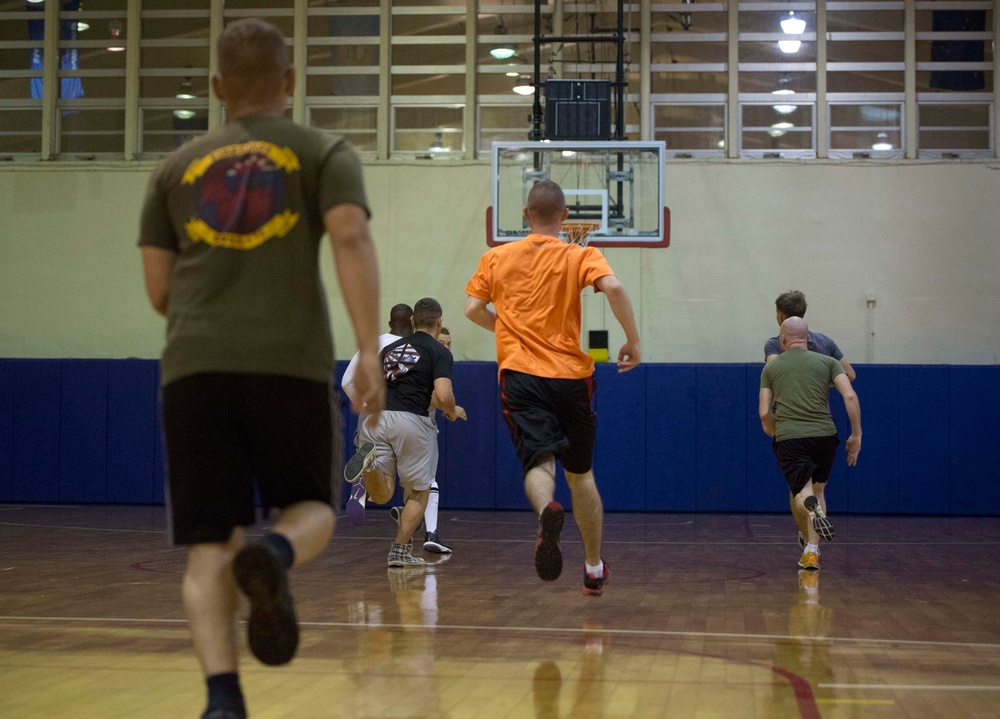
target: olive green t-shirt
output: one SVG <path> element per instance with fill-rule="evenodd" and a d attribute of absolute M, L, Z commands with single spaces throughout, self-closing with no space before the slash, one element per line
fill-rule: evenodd
<path fill-rule="evenodd" d="M 358 157 L 344 139 L 295 124 L 284 117 L 254 116 L 235 120 L 174 152 L 151 177 L 142 214 L 139 245 L 163 248 L 178 253 L 169 285 L 167 340 L 161 363 L 161 380 L 164 385 L 191 374 L 218 372 L 284 375 L 329 382 L 333 367 L 333 340 L 319 266 L 320 242 L 324 232 L 323 214 L 339 204 L 352 203 L 368 210 Z"/>
<path fill-rule="evenodd" d="M 759 387 L 769 389 L 773 392 L 776 427 L 775 441 L 798 438 L 836 435 L 836 428 L 829 410 L 829 387 L 837 376 L 845 373 L 840 362 L 834 358 L 804 349 L 788 349 L 764 366 Z"/>

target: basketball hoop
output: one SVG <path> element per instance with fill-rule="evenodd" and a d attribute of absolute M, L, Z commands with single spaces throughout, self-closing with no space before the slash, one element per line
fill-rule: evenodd
<path fill-rule="evenodd" d="M 591 235 L 601 227 L 600 223 L 580 222 L 564 222 L 562 225 L 563 235 L 563 239 L 568 243 L 576 244 L 585 247 L 588 245 Z"/>

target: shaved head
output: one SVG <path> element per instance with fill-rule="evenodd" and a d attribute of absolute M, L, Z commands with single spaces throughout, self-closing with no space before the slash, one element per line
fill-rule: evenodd
<path fill-rule="evenodd" d="M 399 336 L 407 336 L 411 334 L 413 330 L 412 324 L 413 310 L 409 305 L 401 303 L 391 307 L 389 325 L 392 334 Z"/>
<path fill-rule="evenodd" d="M 543 225 L 561 222 L 566 208 L 565 196 L 560 186 L 551 180 L 543 180 L 535 184 L 529 192 L 527 200 L 526 212 L 531 222 Z"/>
<path fill-rule="evenodd" d="M 225 88 L 226 96 L 235 100 L 256 102 L 284 95 L 285 78 L 290 68 L 287 44 L 279 29 L 271 24 L 258 19 L 246 18 L 229 24 L 220 35 L 217 42 L 219 79 Z"/>
<path fill-rule="evenodd" d="M 780 336 L 783 347 L 801 345 L 805 347 L 808 341 L 808 326 L 805 320 L 800 317 L 790 317 L 783 321 L 780 327 Z"/>

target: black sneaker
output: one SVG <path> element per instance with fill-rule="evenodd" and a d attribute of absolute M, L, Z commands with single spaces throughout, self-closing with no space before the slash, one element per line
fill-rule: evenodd
<path fill-rule="evenodd" d="M 293 601 L 288 589 L 287 571 L 278 558 L 260 543 L 246 545 L 233 560 L 233 571 L 237 584 L 250 601 L 251 607 L 248 630 L 248 640 L 252 652 L 263 664 L 280 665 L 289 662 L 295 654 L 299 638 L 299 630 Z"/>
<path fill-rule="evenodd" d="M 814 529 L 820 537 L 827 541 L 832 541 L 834 537 L 834 528 L 820 506 L 818 500 L 815 496 L 809 496 L 804 501 L 804 507 L 809 513 L 812 523 Z"/>
<path fill-rule="evenodd" d="M 218 708 L 207 710 L 202 714 L 201 719 L 246 719 L 246 714 L 232 709 L 224 708 Z"/>
<path fill-rule="evenodd" d="M 609 580 L 610 573 L 608 563 L 602 560 L 603 572 L 601 577 L 594 577 L 585 571 L 584 576 L 583 596 L 593 596 L 597 597 L 601 596 L 604 586 Z"/>
<path fill-rule="evenodd" d="M 534 556 L 536 571 L 539 577 L 545 581 L 553 581 L 559 578 L 563 564 L 559 541 L 564 521 L 564 510 L 560 503 L 552 501 L 544 508 L 539 519 L 538 536 L 535 547 Z"/>
<path fill-rule="evenodd" d="M 346 481 L 353 484 L 359 480 L 365 472 L 371 470 L 375 465 L 375 444 L 371 442 L 363 442 L 357 451 L 347 463 L 344 470 L 344 477 Z"/>
<path fill-rule="evenodd" d="M 800 548 L 804 550 L 807 544 L 806 540 L 804 536 L 801 531 L 798 534 L 798 541 Z"/>
<path fill-rule="evenodd" d="M 440 540 L 437 532 L 427 532 L 425 538 L 423 545 L 423 551 L 438 554 L 452 554 L 452 549 Z"/>

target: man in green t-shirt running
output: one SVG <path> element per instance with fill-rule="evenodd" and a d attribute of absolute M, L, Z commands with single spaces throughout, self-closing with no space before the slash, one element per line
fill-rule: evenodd
<path fill-rule="evenodd" d="M 819 537 L 831 541 L 835 533 L 827 517 L 824 492 L 839 441 L 829 408 L 828 389 L 832 384 L 842 395 L 851 423 L 851 434 L 846 443 L 848 466 L 855 466 L 860 451 L 862 434 L 859 401 L 843 368 L 836 359 L 807 350 L 809 328 L 802 318 L 790 317 L 782 323 L 779 337 L 782 353 L 767 364 L 762 372 L 759 399 L 759 413 L 765 433 L 775 439 L 773 448 L 778 464 L 788 483 L 793 500 L 792 513 L 806 542 L 798 567 L 812 571 L 819 570 Z"/>

